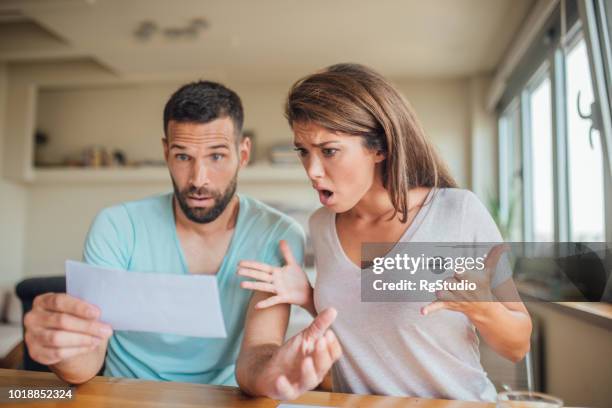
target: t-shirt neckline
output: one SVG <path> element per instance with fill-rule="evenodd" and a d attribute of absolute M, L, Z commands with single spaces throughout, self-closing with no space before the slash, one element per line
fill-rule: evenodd
<path fill-rule="evenodd" d="M 424 205 L 420 208 L 411 223 L 406 229 L 399 239 L 387 253 L 392 253 L 399 242 L 406 242 L 410 241 L 418 229 L 431 207 L 434 197 L 434 192 L 435 188 L 431 188 L 424 201 Z M 333 239 L 334 251 L 333 251 L 342 262 L 347 263 L 354 269 L 361 271 L 361 267 L 356 265 L 348 256 L 345 252 L 342 246 L 337 232 L 336 223 L 336 213 L 330 211 L 330 220 L 329 225 Z"/>
<path fill-rule="evenodd" d="M 226 265 L 227 260 L 233 252 L 235 238 L 242 225 L 242 221 L 246 210 L 244 198 L 240 194 L 236 193 L 239 201 L 238 205 L 239 205 L 235 226 L 228 247 L 221 263 L 216 273 L 210 276 L 216 277 L 218 281 L 222 278 L 223 272 L 227 268 Z M 170 226 L 175 244 L 176 249 L 178 252 L 182 267 L 182 274 L 192 274 L 189 270 L 187 262 L 176 229 L 176 222 L 173 205 L 174 193 L 169 193 L 168 208 L 170 215 Z"/>

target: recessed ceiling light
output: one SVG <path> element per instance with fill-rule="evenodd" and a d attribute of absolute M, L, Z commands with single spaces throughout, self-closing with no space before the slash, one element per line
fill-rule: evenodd
<path fill-rule="evenodd" d="M 203 18 L 199 17 L 191 19 L 186 25 L 180 26 L 170 26 L 162 27 L 154 21 L 148 20 L 142 21 L 133 32 L 134 37 L 141 41 L 148 41 L 158 33 L 165 38 L 173 40 L 186 39 L 196 39 L 202 31 L 208 29 L 209 25 L 208 21 Z"/>

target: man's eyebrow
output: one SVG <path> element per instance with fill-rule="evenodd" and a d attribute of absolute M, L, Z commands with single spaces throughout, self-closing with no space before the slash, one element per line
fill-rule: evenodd
<path fill-rule="evenodd" d="M 227 144 L 217 144 L 219 145 L 214 145 L 207 148 L 210 149 L 223 149 L 221 148 L 229 149 L 229 145 Z M 170 149 L 174 148 L 182 150 L 186 150 L 187 148 L 188 147 L 179 144 L 173 143 L 170 145 Z"/>
<path fill-rule="evenodd" d="M 220 145 L 215 145 L 208 148 L 213 149 L 218 149 L 222 148 L 229 149 L 229 145 L 227 144 L 218 144 Z"/>

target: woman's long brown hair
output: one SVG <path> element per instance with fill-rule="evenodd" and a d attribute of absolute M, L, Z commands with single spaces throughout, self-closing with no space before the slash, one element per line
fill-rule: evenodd
<path fill-rule="evenodd" d="M 371 69 L 358 64 L 337 64 L 298 80 L 289 91 L 285 107 L 285 115 L 290 125 L 313 123 L 332 131 L 362 137 L 367 148 L 382 152 L 385 156 L 382 169 L 383 184 L 389 195 L 395 210 L 393 216 L 401 213 L 401 222 L 407 222 L 409 206 L 407 195 L 409 189 L 417 187 L 456 187 L 456 183 L 444 163 L 428 140 L 410 105 L 386 79 Z"/>

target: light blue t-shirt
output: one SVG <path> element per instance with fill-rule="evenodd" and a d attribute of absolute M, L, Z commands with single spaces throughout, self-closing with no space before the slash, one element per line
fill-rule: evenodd
<path fill-rule="evenodd" d="M 274 265 L 280 265 L 284 263 L 278 247 L 279 239 L 287 240 L 298 262 L 303 262 L 305 235 L 297 221 L 254 199 L 239 194 L 239 211 L 232 239 L 216 276 L 227 333 L 227 339 L 209 339 L 166 334 L 124 331 L 115 331 L 110 340 L 106 357 L 104 374 L 108 376 L 213 384 L 236 385 L 235 374 L 235 364 L 242 339 L 246 312 L 251 292 L 240 287 L 240 282 L 245 279 L 236 275 L 237 263 L 241 260 L 255 260 Z M 84 250 L 84 262 L 101 266 L 132 271 L 156 273 L 185 274 L 189 272 L 176 231 L 172 202 L 174 194 L 170 193 L 118 205 L 102 210 L 93 222 L 87 237 Z M 202 310 L 202 318 L 206 320 L 206 311 Z"/>

